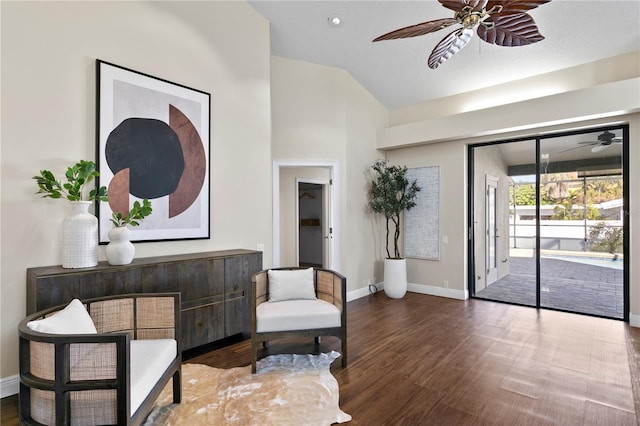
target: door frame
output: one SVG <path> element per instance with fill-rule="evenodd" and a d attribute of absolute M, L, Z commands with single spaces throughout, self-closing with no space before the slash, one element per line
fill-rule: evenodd
<path fill-rule="evenodd" d="M 339 219 L 339 174 L 337 161 L 290 160 L 274 160 L 272 171 L 272 185 L 273 203 L 272 207 L 273 215 L 273 247 L 272 245 L 273 254 L 272 259 L 273 267 L 280 267 L 280 248 L 281 244 L 280 239 L 280 168 L 293 167 L 303 167 L 324 168 L 328 169 L 331 183 L 328 193 L 328 202 L 331 210 L 330 217 L 332 223 L 328 224 L 333 230 L 333 238 L 329 240 L 328 248 L 329 252 L 329 261 L 328 269 L 340 270 L 340 262 L 339 245 L 340 238 Z"/>
<path fill-rule="evenodd" d="M 586 126 L 571 130 L 560 130 L 513 138 L 497 139 L 487 142 L 476 143 L 467 145 L 467 216 L 468 223 L 467 234 L 467 287 L 469 291 L 469 297 L 475 299 L 476 287 L 477 262 L 475 260 L 475 241 L 476 223 L 474 219 L 474 193 L 475 189 L 474 174 L 474 149 L 481 147 L 521 141 L 535 141 L 535 148 L 536 200 L 540 199 L 540 187 L 541 161 L 540 144 L 542 140 L 557 137 L 609 130 L 613 128 L 622 130 L 623 138 L 622 151 L 623 201 L 623 230 L 624 234 L 623 247 L 624 262 L 623 271 L 623 322 L 630 322 L 630 303 L 631 299 L 630 288 L 630 242 L 631 238 L 629 218 L 630 214 L 630 180 L 629 176 L 630 162 L 629 157 L 630 133 L 628 121 L 619 123 L 601 124 L 594 126 Z M 541 273 L 540 264 L 540 204 L 536 203 L 536 227 L 535 246 L 536 268 L 536 306 L 522 305 L 539 309 L 544 309 L 575 313 L 580 315 L 601 317 L 596 315 L 556 308 L 542 306 L 540 292 L 541 288 L 540 277 Z M 518 305 L 518 303 L 502 302 L 496 299 L 494 302 Z M 619 318 L 603 317 L 616 320 Z"/>

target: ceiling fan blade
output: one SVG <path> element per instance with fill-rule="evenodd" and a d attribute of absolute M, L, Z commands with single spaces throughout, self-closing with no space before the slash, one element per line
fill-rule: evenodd
<path fill-rule="evenodd" d="M 591 150 L 591 152 L 596 153 L 601 151 L 605 149 L 611 145 L 596 145 L 598 146 L 594 146 Z"/>
<path fill-rule="evenodd" d="M 470 29 L 461 28 L 446 36 L 434 49 L 428 59 L 428 66 L 433 69 L 435 69 L 460 50 L 469 42 L 473 35 L 473 31 Z"/>
<path fill-rule="evenodd" d="M 584 148 L 584 146 L 577 146 L 575 147 L 574 147 L 564 150 L 558 152 L 558 154 L 571 151 L 578 149 Z"/>
<path fill-rule="evenodd" d="M 584 141 L 582 142 L 578 142 L 579 145 L 587 144 L 588 145 L 597 145 L 601 143 L 598 141 Z"/>
<path fill-rule="evenodd" d="M 502 6 L 501 13 L 506 14 L 518 13 L 522 13 L 535 8 L 543 4 L 550 2 L 552 0 L 492 0 L 487 3 L 486 8 L 487 11 L 491 9 L 496 6 Z"/>
<path fill-rule="evenodd" d="M 540 33 L 532 17 L 526 13 L 510 14 L 497 13 L 491 16 L 490 20 L 495 24 L 492 28 L 488 28 L 484 25 L 480 25 L 477 30 L 479 37 L 487 43 L 508 47 L 513 47 L 527 45 L 543 40 L 545 38 Z"/>
<path fill-rule="evenodd" d="M 481 11 L 487 4 L 488 0 L 438 0 L 444 7 L 457 12 L 461 10 L 466 6 L 472 7 L 473 11 Z"/>
<path fill-rule="evenodd" d="M 382 35 L 374 39 L 373 42 L 384 40 L 399 39 L 419 36 L 440 30 L 456 23 L 456 20 L 452 18 L 446 18 L 426 22 L 402 28 Z"/>

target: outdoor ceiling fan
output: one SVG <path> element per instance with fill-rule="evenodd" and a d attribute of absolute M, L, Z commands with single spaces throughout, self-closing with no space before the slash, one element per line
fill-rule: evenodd
<path fill-rule="evenodd" d="M 457 23 L 463 26 L 452 32 L 436 45 L 427 62 L 430 68 L 435 69 L 460 50 L 469 42 L 475 29 L 479 37 L 487 43 L 510 47 L 521 46 L 535 43 L 544 39 L 540 33 L 532 17 L 526 12 L 552 0 L 437 0 L 445 7 L 455 12 L 454 17 L 434 20 L 402 28 L 377 37 L 372 42 L 384 40 L 399 39 L 419 36 L 434 32 Z"/>
<path fill-rule="evenodd" d="M 560 152 L 565 152 L 586 147 L 592 146 L 591 152 L 596 153 L 601 151 L 607 148 L 613 144 L 618 144 L 622 143 L 622 137 L 616 137 L 615 134 L 608 131 L 606 131 L 597 137 L 597 141 L 588 141 L 578 142 L 579 146 L 568 149 Z"/>
<path fill-rule="evenodd" d="M 613 144 L 617 144 L 622 143 L 622 137 L 617 137 L 611 132 L 606 131 L 597 137 L 598 141 L 586 141 L 577 143 L 580 145 L 592 146 L 591 151 L 595 153 L 601 151 L 605 149 Z"/>

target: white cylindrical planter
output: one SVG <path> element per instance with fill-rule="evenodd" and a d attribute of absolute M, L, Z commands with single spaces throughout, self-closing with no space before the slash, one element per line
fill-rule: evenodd
<path fill-rule="evenodd" d="M 98 219 L 87 211 L 92 202 L 88 201 L 70 201 L 72 212 L 63 219 L 63 243 L 62 264 L 63 268 L 80 268 L 96 266 L 98 262 Z"/>
<path fill-rule="evenodd" d="M 386 295 L 391 298 L 402 298 L 406 294 L 407 288 L 407 278 L 406 259 L 384 259 L 384 290 Z"/>
<path fill-rule="evenodd" d="M 106 247 L 105 252 L 107 260 L 110 265 L 125 265 L 131 263 L 135 254 L 135 247 L 130 241 L 130 234 L 129 230 L 125 225 L 120 227 L 115 227 L 109 230 L 108 235 L 110 241 Z"/>

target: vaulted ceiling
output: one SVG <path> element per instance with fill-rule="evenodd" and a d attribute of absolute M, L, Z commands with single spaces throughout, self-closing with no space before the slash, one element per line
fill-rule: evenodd
<path fill-rule="evenodd" d="M 393 109 L 584 64 L 640 50 L 640 1 L 634 0 L 625 1 L 553 0 L 529 12 L 545 39 L 535 44 L 519 47 L 502 47 L 485 43 L 476 34 L 467 46 L 435 70 L 427 67 L 427 58 L 436 44 L 457 26 L 422 36 L 407 39 L 372 42 L 375 37 L 398 28 L 434 19 L 453 17 L 453 12 L 434 0 L 394 1 L 353 0 L 349 1 L 267 1 L 257 0 L 249 3 L 271 23 L 272 52 L 276 55 L 345 69 L 389 109 Z M 335 28 L 327 20 L 338 15 L 342 20 L 341 25 Z"/>

